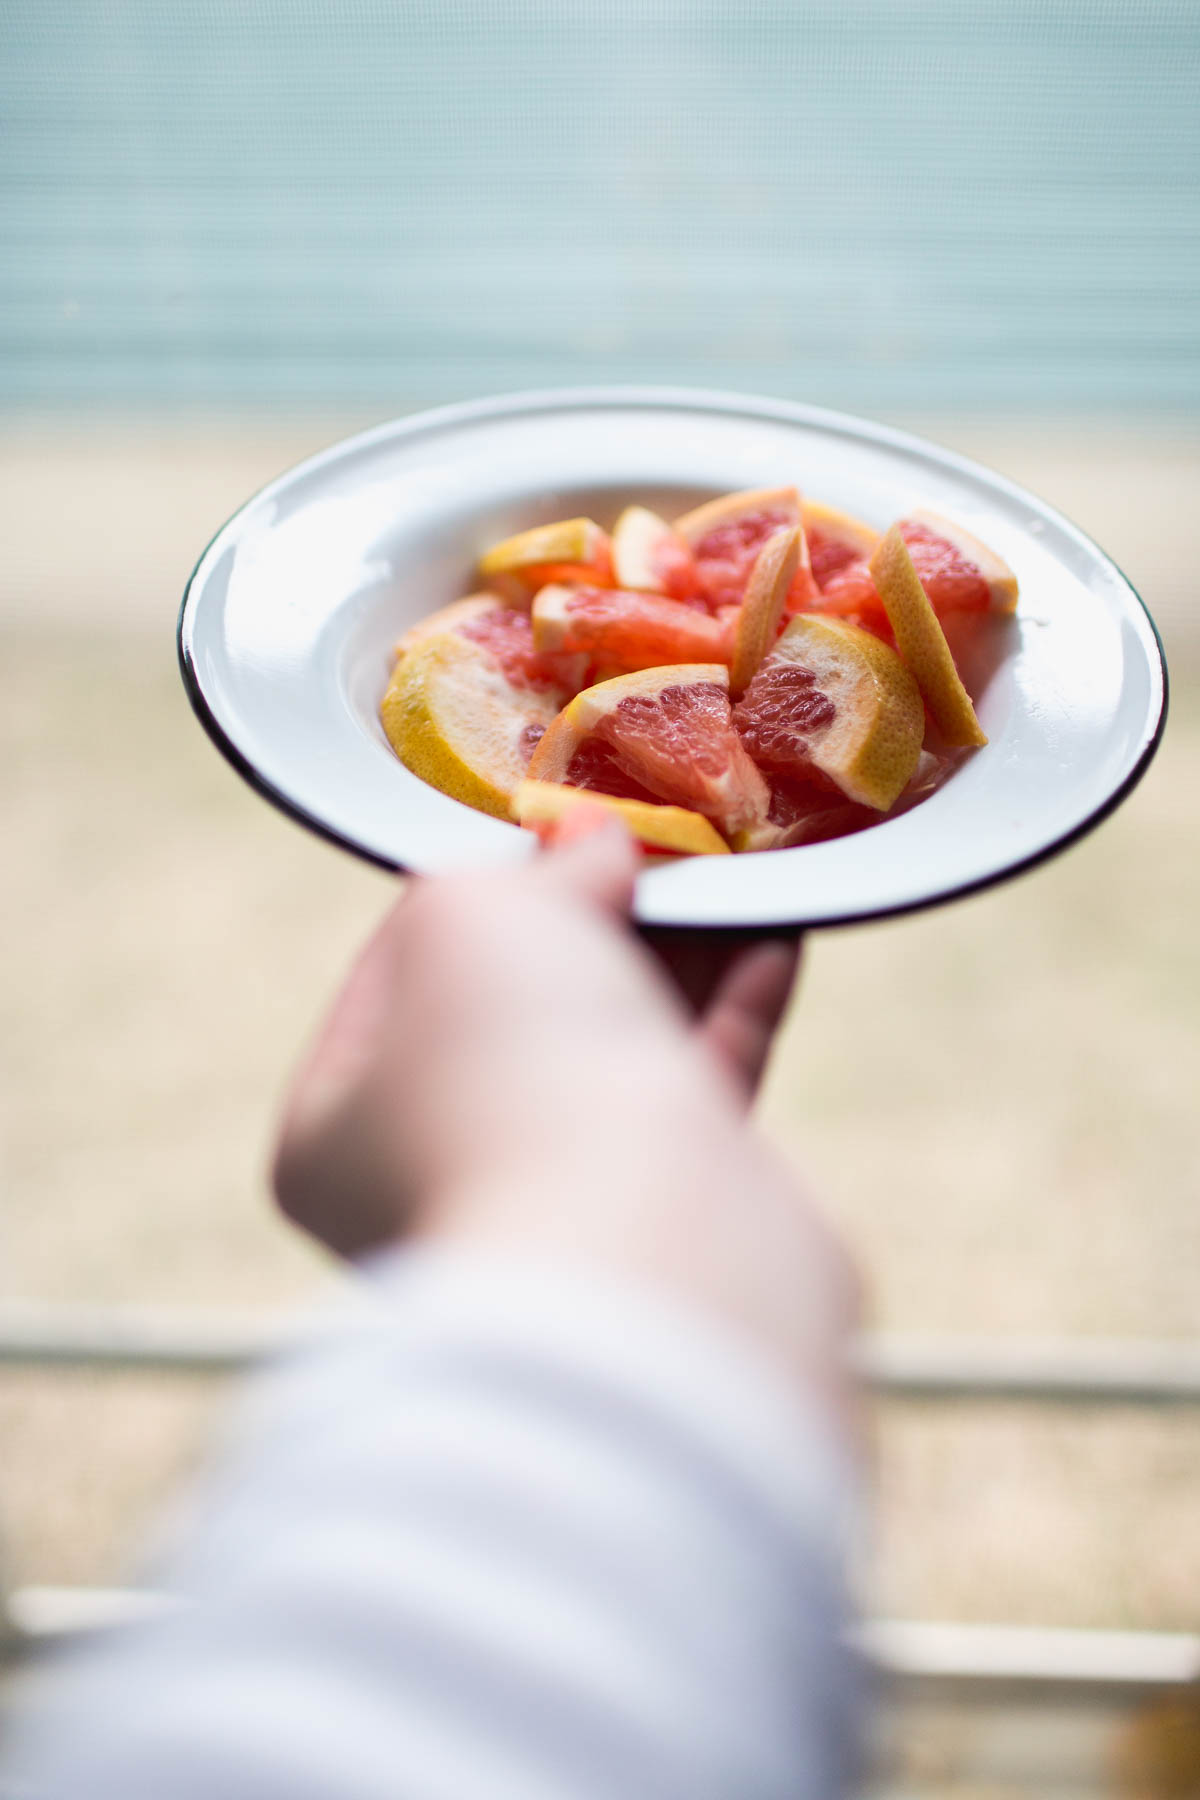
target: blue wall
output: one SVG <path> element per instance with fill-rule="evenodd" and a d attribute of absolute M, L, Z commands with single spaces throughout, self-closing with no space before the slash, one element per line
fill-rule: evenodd
<path fill-rule="evenodd" d="M 12 408 L 377 402 L 378 410 L 557 380 L 663 379 L 732 386 L 891 414 L 918 409 L 1193 413 L 1200 398 L 1200 2 L 1160 0 L 595 0 L 326 0 L 8 0 L 0 15 L 0 401 Z"/>

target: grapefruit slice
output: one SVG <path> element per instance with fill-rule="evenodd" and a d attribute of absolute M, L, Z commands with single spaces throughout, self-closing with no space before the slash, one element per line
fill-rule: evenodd
<path fill-rule="evenodd" d="M 736 622 L 730 670 L 730 690 L 736 697 L 746 689 L 775 638 L 798 566 L 802 533 L 798 527 L 783 528 L 769 538 L 758 555 L 750 572 Z"/>
<path fill-rule="evenodd" d="M 724 660 L 729 655 L 729 632 L 712 614 L 685 606 L 662 595 L 608 588 L 574 587 L 552 584 L 538 591 L 532 606 L 532 643 L 541 652 L 584 653 L 606 667 L 625 672 L 660 665 Z"/>
<path fill-rule="evenodd" d="M 729 834 L 765 819 L 769 800 L 768 787 L 732 727 L 726 667 L 718 664 L 687 664 L 634 671 L 587 689 L 566 706 L 546 732 L 530 760 L 529 778 L 579 786 L 596 786 L 593 757 L 597 748 L 649 797 L 700 812 Z"/>
<path fill-rule="evenodd" d="M 883 606 L 871 577 L 868 560 L 855 557 L 828 572 L 817 594 L 806 609 L 864 621 L 884 618 Z"/>
<path fill-rule="evenodd" d="M 510 606 L 492 593 L 476 594 L 445 606 L 412 626 L 396 644 L 396 655 L 401 656 L 428 638 L 450 632 L 486 647 L 515 684 L 578 691 L 587 678 L 590 665 L 587 656 L 546 654 L 538 651 L 532 621 L 527 613 Z"/>
<path fill-rule="evenodd" d="M 525 778 L 518 786 L 512 803 L 515 821 L 545 837 L 575 810 L 599 807 L 621 818 L 635 838 L 648 850 L 678 854 L 729 854 L 729 848 L 709 820 L 698 813 L 672 805 L 654 804 L 597 793 L 587 793 L 576 787 Z"/>
<path fill-rule="evenodd" d="M 1019 591 L 1016 577 L 1006 563 L 965 529 L 933 512 L 919 510 L 900 520 L 897 526 L 935 613 L 943 615 L 953 612 L 1011 612 L 1016 606 Z M 818 579 L 820 594 L 813 609 L 867 616 L 882 609 L 882 601 L 870 574 L 870 549 L 842 563 Z"/>
<path fill-rule="evenodd" d="M 878 812 L 813 783 L 774 777 L 770 779 L 771 797 L 767 822 L 738 835 L 732 847 L 740 851 L 785 848 L 825 841 L 851 834 L 879 822 Z M 914 774 L 889 813 L 889 818 L 909 810 L 931 796 L 952 774 L 962 757 L 953 753 L 935 755 L 922 748 Z"/>
<path fill-rule="evenodd" d="M 771 797 L 767 820 L 740 833 L 735 837 L 733 847 L 738 852 L 747 852 L 794 847 L 824 841 L 851 834 L 879 822 L 879 815 L 876 810 L 848 800 L 835 790 L 818 786 L 812 782 L 800 782 L 777 776 L 770 783 Z"/>
<path fill-rule="evenodd" d="M 1018 582 L 1012 570 L 1000 557 L 960 525 L 921 508 L 900 522 L 900 530 L 922 583 L 938 611 L 962 610 L 1012 612 L 1018 601 Z"/>
<path fill-rule="evenodd" d="M 852 564 L 864 564 L 878 542 L 879 534 L 872 527 L 844 512 L 806 497 L 802 504 L 802 518 L 809 549 L 810 563 L 814 584 L 823 593 L 832 579 Z"/>
<path fill-rule="evenodd" d="M 515 576 L 524 585 L 535 590 L 551 581 L 579 579 L 598 585 L 612 585 L 611 541 L 601 527 L 585 516 L 531 528 L 499 542 L 485 552 L 479 562 L 479 573 L 486 579 Z"/>
<path fill-rule="evenodd" d="M 486 646 L 455 632 L 442 632 L 419 641 L 398 663 L 381 704 L 381 723 L 397 756 L 413 773 L 442 792 L 478 810 L 503 818 L 510 818 L 510 797 L 524 775 L 534 746 L 560 711 L 565 690 L 544 682 L 530 684 L 514 679 Z"/>
<path fill-rule="evenodd" d="M 801 525 L 801 501 L 795 486 L 774 489 L 748 490 L 725 495 L 704 504 L 674 521 L 676 530 L 688 546 L 695 562 L 700 589 L 712 609 L 741 602 L 753 563 L 768 539 L 782 529 Z M 802 546 L 796 578 L 797 590 L 794 602 L 798 606 L 813 587 L 808 570 L 807 551 Z"/>
<path fill-rule="evenodd" d="M 493 592 L 481 592 L 468 595 L 449 604 L 418 620 L 403 633 L 394 646 L 394 654 L 398 659 L 426 638 L 446 632 L 455 632 L 506 604 Z"/>
<path fill-rule="evenodd" d="M 700 592 L 696 568 L 688 544 L 668 523 L 648 508 L 635 505 L 625 509 L 614 525 L 611 549 L 614 582 L 621 589 L 662 593 L 677 599 L 691 598 Z"/>
<path fill-rule="evenodd" d="M 916 681 L 895 652 L 875 636 L 841 620 L 801 614 L 790 621 L 733 712 L 735 726 L 756 764 L 773 774 L 800 780 L 826 777 L 851 801 L 883 813 L 890 809 L 916 770 L 924 732 L 924 710 Z"/>
<path fill-rule="evenodd" d="M 900 654 L 912 672 L 948 746 L 984 746 L 988 741 L 980 726 L 970 698 L 958 674 L 946 637 L 917 571 L 899 525 L 893 525 L 874 552 L 869 565 L 871 575 L 886 610 Z"/>

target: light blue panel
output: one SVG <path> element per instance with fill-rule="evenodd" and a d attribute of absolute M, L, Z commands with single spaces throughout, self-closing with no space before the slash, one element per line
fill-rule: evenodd
<path fill-rule="evenodd" d="M 0 11 L 0 397 L 11 406 L 372 403 L 379 411 L 541 382 L 646 379 L 728 385 L 893 415 L 919 409 L 1194 411 L 1200 396 L 1200 6 L 1193 0 L 740 0 L 416 0 L 410 4 L 363 0 L 10 0 Z"/>

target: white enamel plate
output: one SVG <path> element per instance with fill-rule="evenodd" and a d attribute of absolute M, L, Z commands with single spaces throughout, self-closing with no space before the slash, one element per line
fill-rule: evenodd
<path fill-rule="evenodd" d="M 960 521 L 1008 560 L 1021 584 L 1016 618 L 994 623 L 977 709 L 990 741 L 926 802 L 879 826 L 829 843 L 749 855 L 684 859 L 648 868 L 639 879 L 637 914 L 646 923 L 726 928 L 841 924 L 936 904 L 1013 875 L 1063 848 L 1107 815 L 1134 786 L 1156 749 L 1165 716 L 1166 674 L 1157 633 L 1139 598 L 1112 562 L 1068 521 L 1019 488 L 948 451 L 867 422 L 802 406 L 687 390 L 621 388 L 521 394 L 412 416 L 337 445 L 274 482 L 239 511 L 203 554 L 186 591 L 178 629 L 181 664 L 192 703 L 215 742 L 253 786 L 297 819 L 349 849 L 392 868 L 430 872 L 524 857 L 535 849 L 531 835 L 445 797 L 409 773 L 393 755 L 377 718 L 395 639 L 408 624 L 469 590 L 476 558 L 488 543 L 543 520 L 587 513 L 607 525 L 630 499 L 671 516 L 721 491 L 795 483 L 804 491 L 881 527 L 921 505 Z"/>

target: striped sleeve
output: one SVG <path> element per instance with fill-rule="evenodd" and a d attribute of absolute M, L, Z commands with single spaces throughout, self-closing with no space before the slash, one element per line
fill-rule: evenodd
<path fill-rule="evenodd" d="M 352 1308 L 299 1345 L 248 1394 L 224 1457 L 207 1480 L 163 1574 L 182 1604 L 70 1672 L 17 1751 L 30 1792 L 77 1800 L 537 1800 L 789 1800 L 846 1793 L 853 1769 L 856 1679 L 844 1642 L 846 1553 L 855 1497 L 831 1431 L 756 1355 L 683 1307 L 589 1274 L 443 1252 L 404 1252 L 374 1263 Z"/>

